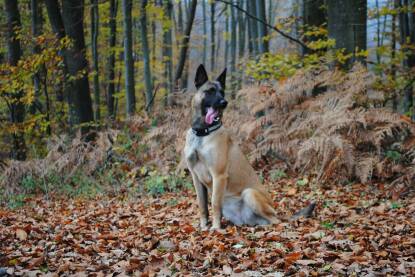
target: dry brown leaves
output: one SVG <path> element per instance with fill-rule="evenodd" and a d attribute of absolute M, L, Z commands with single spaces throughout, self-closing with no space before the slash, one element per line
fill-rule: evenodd
<path fill-rule="evenodd" d="M 92 200 L 94 201 L 58 199 L 50 203 L 37 198 L 19 210 L 0 210 L 0 270 L 16 275 L 44 274 L 57 275 L 81 274 L 94 276 L 115 275 L 170 276 L 174 275 L 207 276 L 227 275 L 238 276 L 279 276 L 297 273 L 301 276 L 371 274 L 410 275 L 415 273 L 415 213 L 414 192 L 406 194 L 404 199 L 389 200 L 394 193 L 385 185 L 370 186 L 356 185 L 336 187 L 326 190 L 312 184 L 308 187 L 295 185 L 295 179 L 285 179 L 269 186 L 282 218 L 305 206 L 309 198 L 317 199 L 319 204 L 314 218 L 265 227 L 235 227 L 223 222 L 226 229 L 222 232 L 198 231 L 197 208 L 194 192 L 182 192 L 175 194 L 166 194 L 159 198 L 143 196 L 129 201 L 123 194 L 117 198 Z"/>

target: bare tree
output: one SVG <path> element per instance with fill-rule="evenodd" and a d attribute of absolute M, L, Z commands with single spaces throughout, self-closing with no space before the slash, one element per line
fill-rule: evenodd
<path fill-rule="evenodd" d="M 135 113 L 136 107 L 135 91 L 134 78 L 134 65 L 132 49 L 132 19 L 131 15 L 132 9 L 132 0 L 122 0 L 123 19 L 124 31 L 124 52 L 125 74 L 125 78 L 126 100 L 126 107 L 127 115 L 131 116 Z"/>
<path fill-rule="evenodd" d="M 18 37 L 17 32 L 21 27 L 20 15 L 17 1 L 13 0 L 5 0 L 5 8 L 7 20 L 7 46 L 8 54 L 7 61 L 10 66 L 17 66 L 18 62 L 21 58 L 22 52 L 20 41 Z M 22 91 L 11 91 L 10 93 L 13 99 L 8 104 L 10 112 L 10 120 L 12 124 L 16 124 L 18 125 L 24 122 L 25 114 L 25 107 L 21 100 L 23 93 Z M 13 133 L 13 147 L 11 153 L 11 157 L 14 159 L 22 160 L 26 159 L 26 146 L 23 131 L 20 130 Z"/>
<path fill-rule="evenodd" d="M 108 69 L 107 92 L 107 102 L 108 116 L 112 119 L 114 116 L 114 108 L 115 100 L 114 96 L 115 92 L 115 56 L 116 36 L 116 23 L 117 25 L 116 19 L 118 8 L 118 0 L 110 0 L 109 23 L 110 34 L 109 37 L 109 47 L 110 49 L 108 59 Z"/>
<path fill-rule="evenodd" d="M 189 45 L 191 30 L 192 32 L 193 23 L 196 11 L 197 4 L 197 0 L 192 0 L 191 4 L 190 5 L 189 15 L 184 32 L 184 35 L 181 42 L 180 47 L 181 45 L 180 50 L 178 63 L 175 75 L 175 82 L 177 82 L 181 79 L 186 60 L 187 53 Z"/>
<path fill-rule="evenodd" d="M 95 119 L 98 120 L 100 119 L 100 97 L 99 74 L 99 65 L 98 46 L 99 24 L 99 17 L 98 0 L 91 0 L 90 14 L 91 20 L 91 45 L 93 65 L 93 88 L 94 92 L 95 112 Z"/>

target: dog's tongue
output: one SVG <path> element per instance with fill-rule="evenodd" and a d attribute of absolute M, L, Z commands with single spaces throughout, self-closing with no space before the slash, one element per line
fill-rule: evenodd
<path fill-rule="evenodd" d="M 214 120 L 218 114 L 218 111 L 217 111 L 211 107 L 209 107 L 206 114 L 205 119 L 205 123 L 209 124 L 209 125 L 213 123 Z"/>

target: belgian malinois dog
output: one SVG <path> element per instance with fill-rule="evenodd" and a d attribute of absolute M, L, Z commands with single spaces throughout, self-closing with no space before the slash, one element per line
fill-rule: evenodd
<path fill-rule="evenodd" d="M 221 121 L 223 112 L 227 105 L 224 94 L 226 78 L 226 68 L 215 81 L 209 81 L 207 73 L 203 65 L 199 65 L 195 78 L 195 84 L 197 91 L 192 100 L 192 125 L 187 133 L 184 153 L 187 165 L 192 177 L 197 196 L 200 216 L 200 226 L 203 230 L 207 229 L 208 219 L 208 192 L 211 193 L 212 214 L 213 218 L 211 229 L 220 229 L 222 216 L 236 225 L 261 225 L 274 224 L 280 222 L 276 215 L 271 197 L 261 183 L 255 171 L 243 154 L 238 145 L 232 138 L 230 132 L 223 127 Z"/>

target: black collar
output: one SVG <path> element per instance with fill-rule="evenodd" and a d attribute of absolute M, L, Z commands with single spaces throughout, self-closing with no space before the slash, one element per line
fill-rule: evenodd
<path fill-rule="evenodd" d="M 197 128 L 199 129 L 192 128 L 193 133 L 197 136 L 201 137 L 206 136 L 213 132 L 217 130 L 222 126 L 222 122 L 219 120 L 218 121 L 214 121 L 213 124 L 205 128 Z"/>

